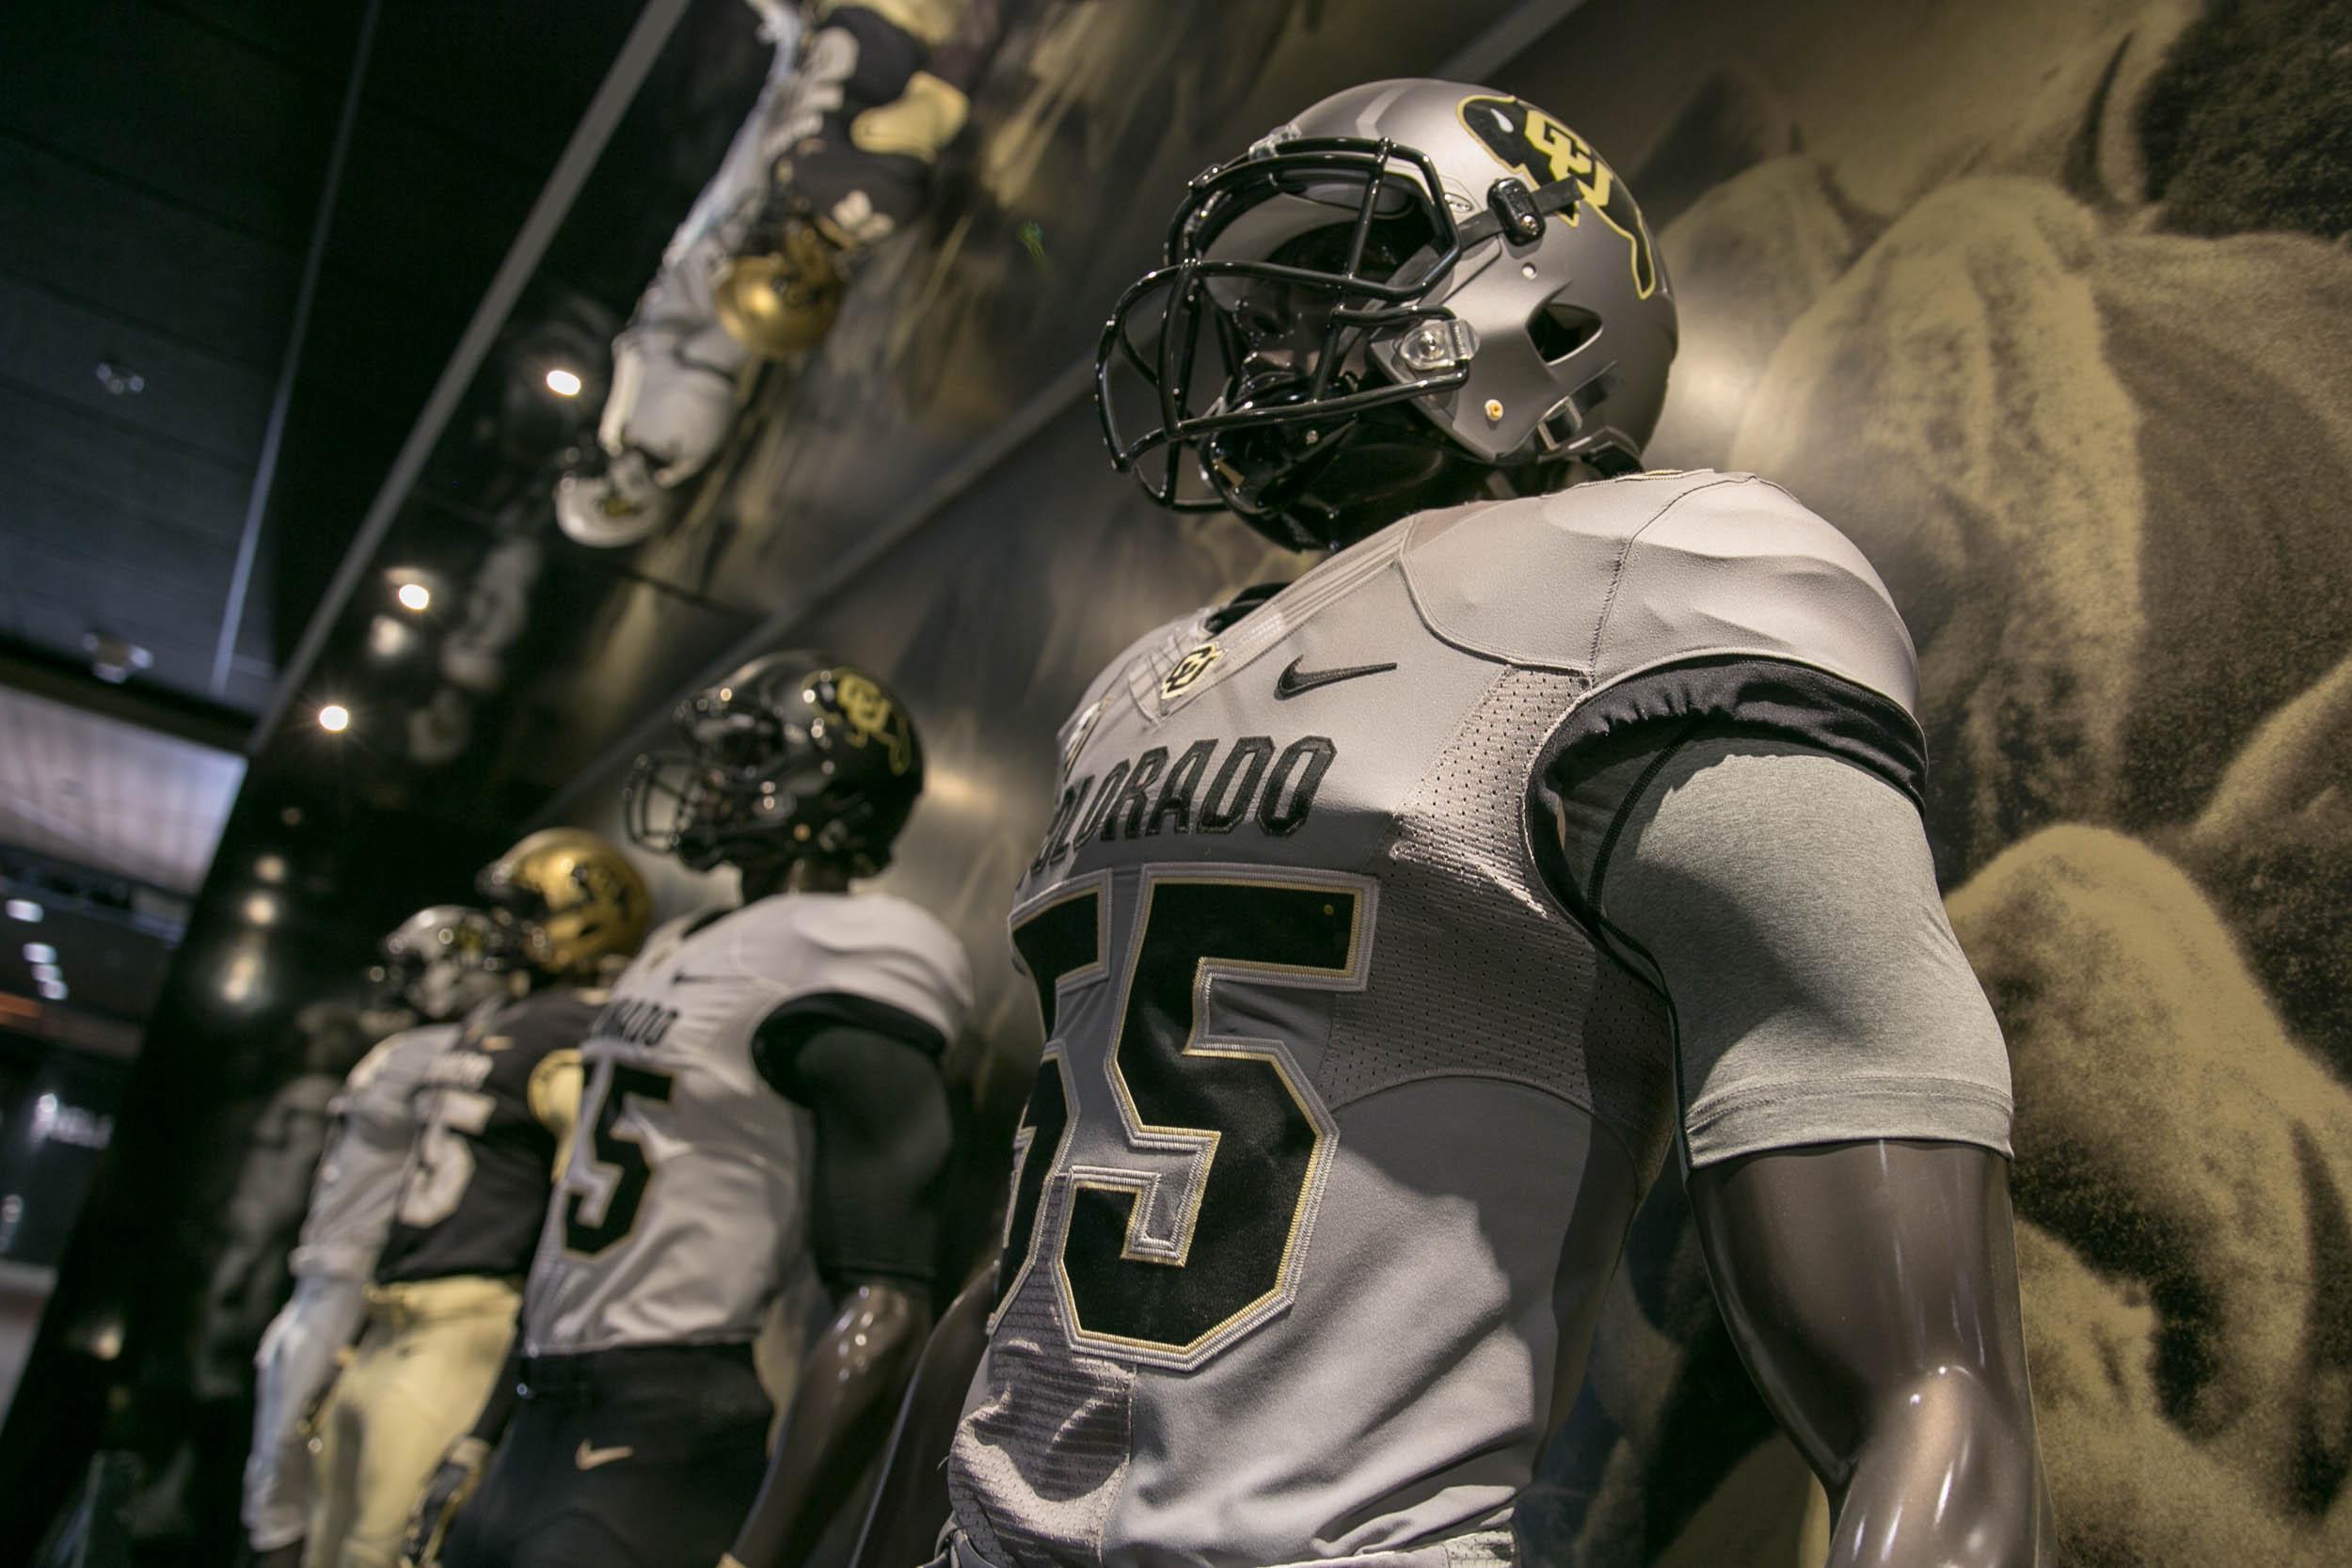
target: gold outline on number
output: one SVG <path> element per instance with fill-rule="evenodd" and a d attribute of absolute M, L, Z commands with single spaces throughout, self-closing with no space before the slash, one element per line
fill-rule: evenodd
<path fill-rule="evenodd" d="M 1052 910 L 1080 897 L 1093 896 L 1096 914 L 1092 959 L 1060 974 L 1054 987 L 1056 1025 L 1065 1018 L 1070 991 L 1107 975 L 1108 924 L 1111 900 L 1111 875 L 1107 870 L 1067 880 L 1011 911 L 1007 927 L 1013 933 Z M 1043 1174 L 1028 1245 L 1020 1265 L 1000 1293 L 984 1327 L 992 1335 L 1033 1269 L 1046 1230 L 1057 1166 L 1072 1147 L 1077 1131 L 1078 1112 L 1074 1077 L 1057 1028 L 1041 1053 L 1041 1067 L 1048 1057 L 1057 1062 L 1064 1101 L 1064 1127 Z M 1009 1243 L 1020 1179 L 1034 1134 L 1024 1140 L 1016 1125 L 1013 1184 L 1009 1196 L 1002 1253 Z M 1027 970 L 1016 939 L 1012 943 L 1015 962 L 1025 974 Z"/>
<path fill-rule="evenodd" d="M 1378 886 L 1372 879 L 1339 873 L 1313 876 L 1299 868 L 1183 864 L 1144 866 L 1104 1071 L 1119 1104 L 1125 1142 L 1137 1152 L 1191 1155 L 1173 1243 L 1154 1247 L 1140 1233 L 1163 1183 L 1159 1175 L 1096 1166 L 1071 1166 L 1057 1230 L 1055 1275 L 1067 1332 L 1074 1344 L 1123 1349 L 1138 1359 L 1189 1368 L 1283 1307 L 1295 1296 L 1304 1243 L 1327 1182 L 1337 1128 L 1329 1111 L 1303 1082 L 1285 1042 L 1275 1039 L 1221 1039 L 1213 1047 L 1201 1046 L 1216 982 L 1285 975 L 1290 989 L 1338 991 L 1362 990 Z M 1087 1329 L 1080 1318 L 1065 1261 L 1075 1191 L 1081 1188 L 1134 1195 L 1121 1259 L 1184 1267 L 1221 1135 L 1220 1130 L 1158 1126 L 1143 1120 L 1118 1063 L 1134 984 L 1157 888 L 1176 884 L 1251 887 L 1347 896 L 1350 926 L 1345 963 L 1340 968 L 1203 958 L 1196 961 L 1191 1024 L 1179 1056 L 1254 1060 L 1272 1068 L 1315 1136 L 1295 1205 L 1273 1287 L 1183 1345 Z"/>

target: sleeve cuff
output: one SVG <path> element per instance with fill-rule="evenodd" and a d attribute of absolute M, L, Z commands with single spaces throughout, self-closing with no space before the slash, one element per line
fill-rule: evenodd
<path fill-rule="evenodd" d="M 1968 1080 L 1857 1076 L 1831 1082 L 1804 1081 L 1748 1086 L 1734 1094 L 1703 1097 L 1686 1115 L 1685 1125 L 1691 1165 L 1698 1167 L 1754 1153 L 1815 1145 L 1892 1139 L 1968 1143 L 2010 1158 L 2011 1101 L 2008 1094 Z"/>

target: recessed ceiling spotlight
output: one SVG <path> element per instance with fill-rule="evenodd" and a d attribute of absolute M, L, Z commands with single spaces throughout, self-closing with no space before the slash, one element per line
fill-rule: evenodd
<path fill-rule="evenodd" d="M 266 852 L 255 858 L 254 874 L 257 879 L 265 883 L 275 884 L 282 882 L 286 878 L 288 867 L 285 859 L 280 855 L 274 852 Z"/>
<path fill-rule="evenodd" d="M 244 1004 L 253 1000 L 262 974 L 262 961 L 259 949 L 249 946 L 234 956 L 225 967 L 218 991 L 223 1000 L 232 1004 Z"/>
<path fill-rule="evenodd" d="M 424 583 L 417 581 L 407 581 L 398 588 L 396 597 L 401 607 L 413 612 L 421 613 L 428 610 L 432 602 L 432 593 Z"/>
<path fill-rule="evenodd" d="M 22 948 L 23 958 L 29 964 L 52 964 L 56 961 L 57 954 L 54 946 L 41 942 L 26 942 Z"/>
<path fill-rule="evenodd" d="M 143 392 L 146 383 L 143 374 L 126 365 L 102 360 L 96 366 L 96 377 L 109 393 L 116 396 L 134 395 Z"/>
<path fill-rule="evenodd" d="M 44 911 L 39 903 L 25 898 L 9 898 L 5 905 L 5 912 L 8 918 L 24 923 L 38 923 L 44 917 Z"/>
<path fill-rule="evenodd" d="M 244 917 L 248 923 L 258 926 L 271 926 L 278 920 L 280 906 L 275 897 L 265 893 L 256 893 L 246 897 L 243 908 Z"/>
<path fill-rule="evenodd" d="M 548 390 L 559 397 L 571 398 L 579 395 L 583 388 L 582 378 L 575 372 L 565 367 L 557 366 L 546 372 L 545 383 Z"/>
<path fill-rule="evenodd" d="M 321 727 L 330 733 L 342 733 L 348 728 L 351 717 L 349 710 L 341 704 L 330 703 L 324 705 L 318 710 L 317 719 Z"/>
<path fill-rule="evenodd" d="M 44 980 L 38 983 L 39 991 L 45 1000 L 56 1002 L 61 1002 L 67 999 L 70 993 L 67 986 L 61 980 Z"/>
<path fill-rule="evenodd" d="M 30 966 L 33 976 L 38 981 L 54 981 L 62 983 L 63 977 L 61 969 L 54 963 L 37 963 Z"/>
<path fill-rule="evenodd" d="M 150 650 L 113 634 L 93 630 L 84 634 L 83 647 L 90 658 L 92 673 L 110 684 L 122 684 L 134 675 L 152 667 L 152 656 Z"/>

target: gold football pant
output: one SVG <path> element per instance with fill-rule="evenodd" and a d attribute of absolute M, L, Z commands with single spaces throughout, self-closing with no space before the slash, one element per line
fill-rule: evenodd
<path fill-rule="evenodd" d="M 319 1417 L 318 1494 L 304 1554 L 304 1568 L 389 1568 L 397 1562 L 409 1512 L 447 1448 L 469 1430 L 502 1367 L 515 1327 L 520 1293 L 514 1280 L 463 1276 L 369 1289 L 367 1326 Z"/>

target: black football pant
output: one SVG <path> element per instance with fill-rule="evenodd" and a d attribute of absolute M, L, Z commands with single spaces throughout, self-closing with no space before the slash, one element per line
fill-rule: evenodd
<path fill-rule="evenodd" d="M 530 1358 L 523 1363 L 521 1399 L 475 1496 L 457 1515 L 441 1555 L 448 1568 L 711 1568 L 733 1543 L 763 1476 L 772 1406 L 757 1379 L 748 1345 L 632 1348 L 577 1355 Z"/>

